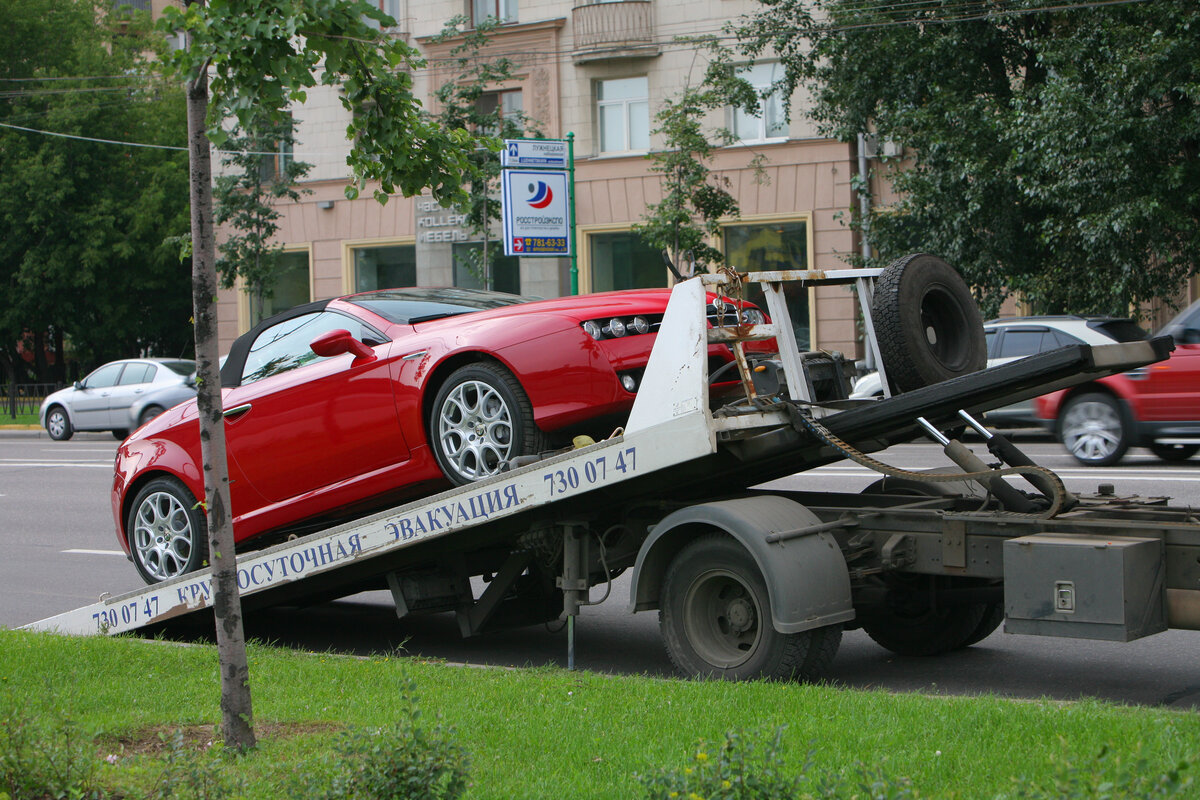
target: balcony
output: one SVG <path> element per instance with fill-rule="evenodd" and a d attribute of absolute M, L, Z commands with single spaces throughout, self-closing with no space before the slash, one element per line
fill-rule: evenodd
<path fill-rule="evenodd" d="M 652 0 L 620 0 L 616 2 L 590 3 L 572 8 L 572 24 L 574 36 L 573 62 L 579 64 L 601 60 L 656 57 L 662 50 L 655 39 Z"/>

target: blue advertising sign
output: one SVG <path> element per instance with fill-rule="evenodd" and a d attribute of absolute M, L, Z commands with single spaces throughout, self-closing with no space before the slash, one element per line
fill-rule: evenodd
<path fill-rule="evenodd" d="M 525 171 L 506 168 L 502 174 L 502 199 L 504 251 L 507 256 L 569 256 L 572 251 L 569 211 L 568 173 L 564 170 L 547 170 Z"/>

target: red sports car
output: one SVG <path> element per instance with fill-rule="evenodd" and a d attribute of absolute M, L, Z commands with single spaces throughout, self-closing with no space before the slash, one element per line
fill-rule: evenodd
<path fill-rule="evenodd" d="M 265 320 L 235 341 L 221 369 L 235 538 L 270 543 L 280 535 L 331 522 L 493 474 L 511 457 L 540 452 L 582 431 L 605 435 L 621 424 L 631 405 L 669 297 L 669 290 L 636 290 L 545 300 L 466 289 L 405 288 L 360 294 L 303 305 Z M 169 410 L 132 434 L 118 449 L 111 501 L 119 540 L 146 582 L 160 581 L 201 567 L 206 558 L 203 518 L 195 502 L 204 494 L 196 404 L 194 400 Z M 726 364 L 733 356 L 724 345 L 710 347 L 711 368 Z M 710 295 L 710 314 L 734 315 L 734 305 Z M 762 322 L 761 312 L 747 305 L 744 322 Z"/>

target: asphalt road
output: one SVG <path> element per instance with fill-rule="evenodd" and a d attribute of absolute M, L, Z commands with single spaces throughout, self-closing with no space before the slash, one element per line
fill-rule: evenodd
<path fill-rule="evenodd" d="M 115 440 L 104 434 L 78 434 L 70 442 L 53 442 L 43 435 L 0 432 L 0 566 L 0 625 L 15 627 L 93 602 L 103 593 L 121 594 L 143 585 L 115 542 L 108 497 Z M 1170 631 L 1127 644 L 996 634 L 973 647 L 937 658 L 904 658 L 883 650 L 858 630 L 846 634 L 828 678 L 833 685 L 946 694 L 993 693 L 1011 697 L 1099 698 L 1132 704 L 1200 708 L 1200 632 Z M 566 635 L 559 625 L 530 628 L 462 640 L 452 614 L 396 619 L 386 593 L 370 593 L 319 606 L 263 610 L 246 619 L 248 637 L 309 649 L 361 653 L 389 651 L 472 664 L 521 665 L 566 664 Z M 618 578 L 606 603 L 584 609 L 577 623 L 576 663 L 578 668 L 617 673 L 674 674 L 661 642 L 654 613 L 627 614 L 628 586 Z M 1135 449 L 1119 466 L 1101 470 L 1080 468 L 1053 442 L 1036 437 L 1022 439 L 1022 447 L 1037 461 L 1058 470 L 1072 491 L 1094 491 L 1099 483 L 1115 483 L 1118 493 L 1174 497 L 1178 503 L 1200 506 L 1200 458 L 1173 466 Z M 817 489 L 857 491 L 877 476 L 846 461 L 780 481 Z M 893 448 L 883 456 L 888 463 L 915 469 L 945 464 L 938 447 L 919 444 Z"/>

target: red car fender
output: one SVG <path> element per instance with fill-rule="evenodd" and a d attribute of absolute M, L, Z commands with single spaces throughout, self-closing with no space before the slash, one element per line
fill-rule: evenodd
<path fill-rule="evenodd" d="M 1072 397 L 1091 392 L 1100 392 L 1110 394 L 1132 411 L 1135 419 L 1142 418 L 1142 406 L 1143 399 L 1133 388 L 1133 381 L 1123 373 L 1072 387 L 1036 397 L 1033 402 L 1035 414 L 1039 419 L 1054 422 L 1060 417 L 1063 408 Z"/>
<path fill-rule="evenodd" d="M 201 469 L 190 457 L 186 448 L 177 442 L 159 439 L 152 442 L 144 440 L 128 440 L 120 445 L 119 449 L 125 457 L 118 461 L 125 469 L 114 471 L 114 481 L 111 502 L 116 530 L 121 534 L 117 537 L 126 553 L 130 552 L 126 522 L 131 505 L 141 485 L 161 475 L 170 475 L 182 481 L 196 498 L 203 498 L 205 494 Z"/>

